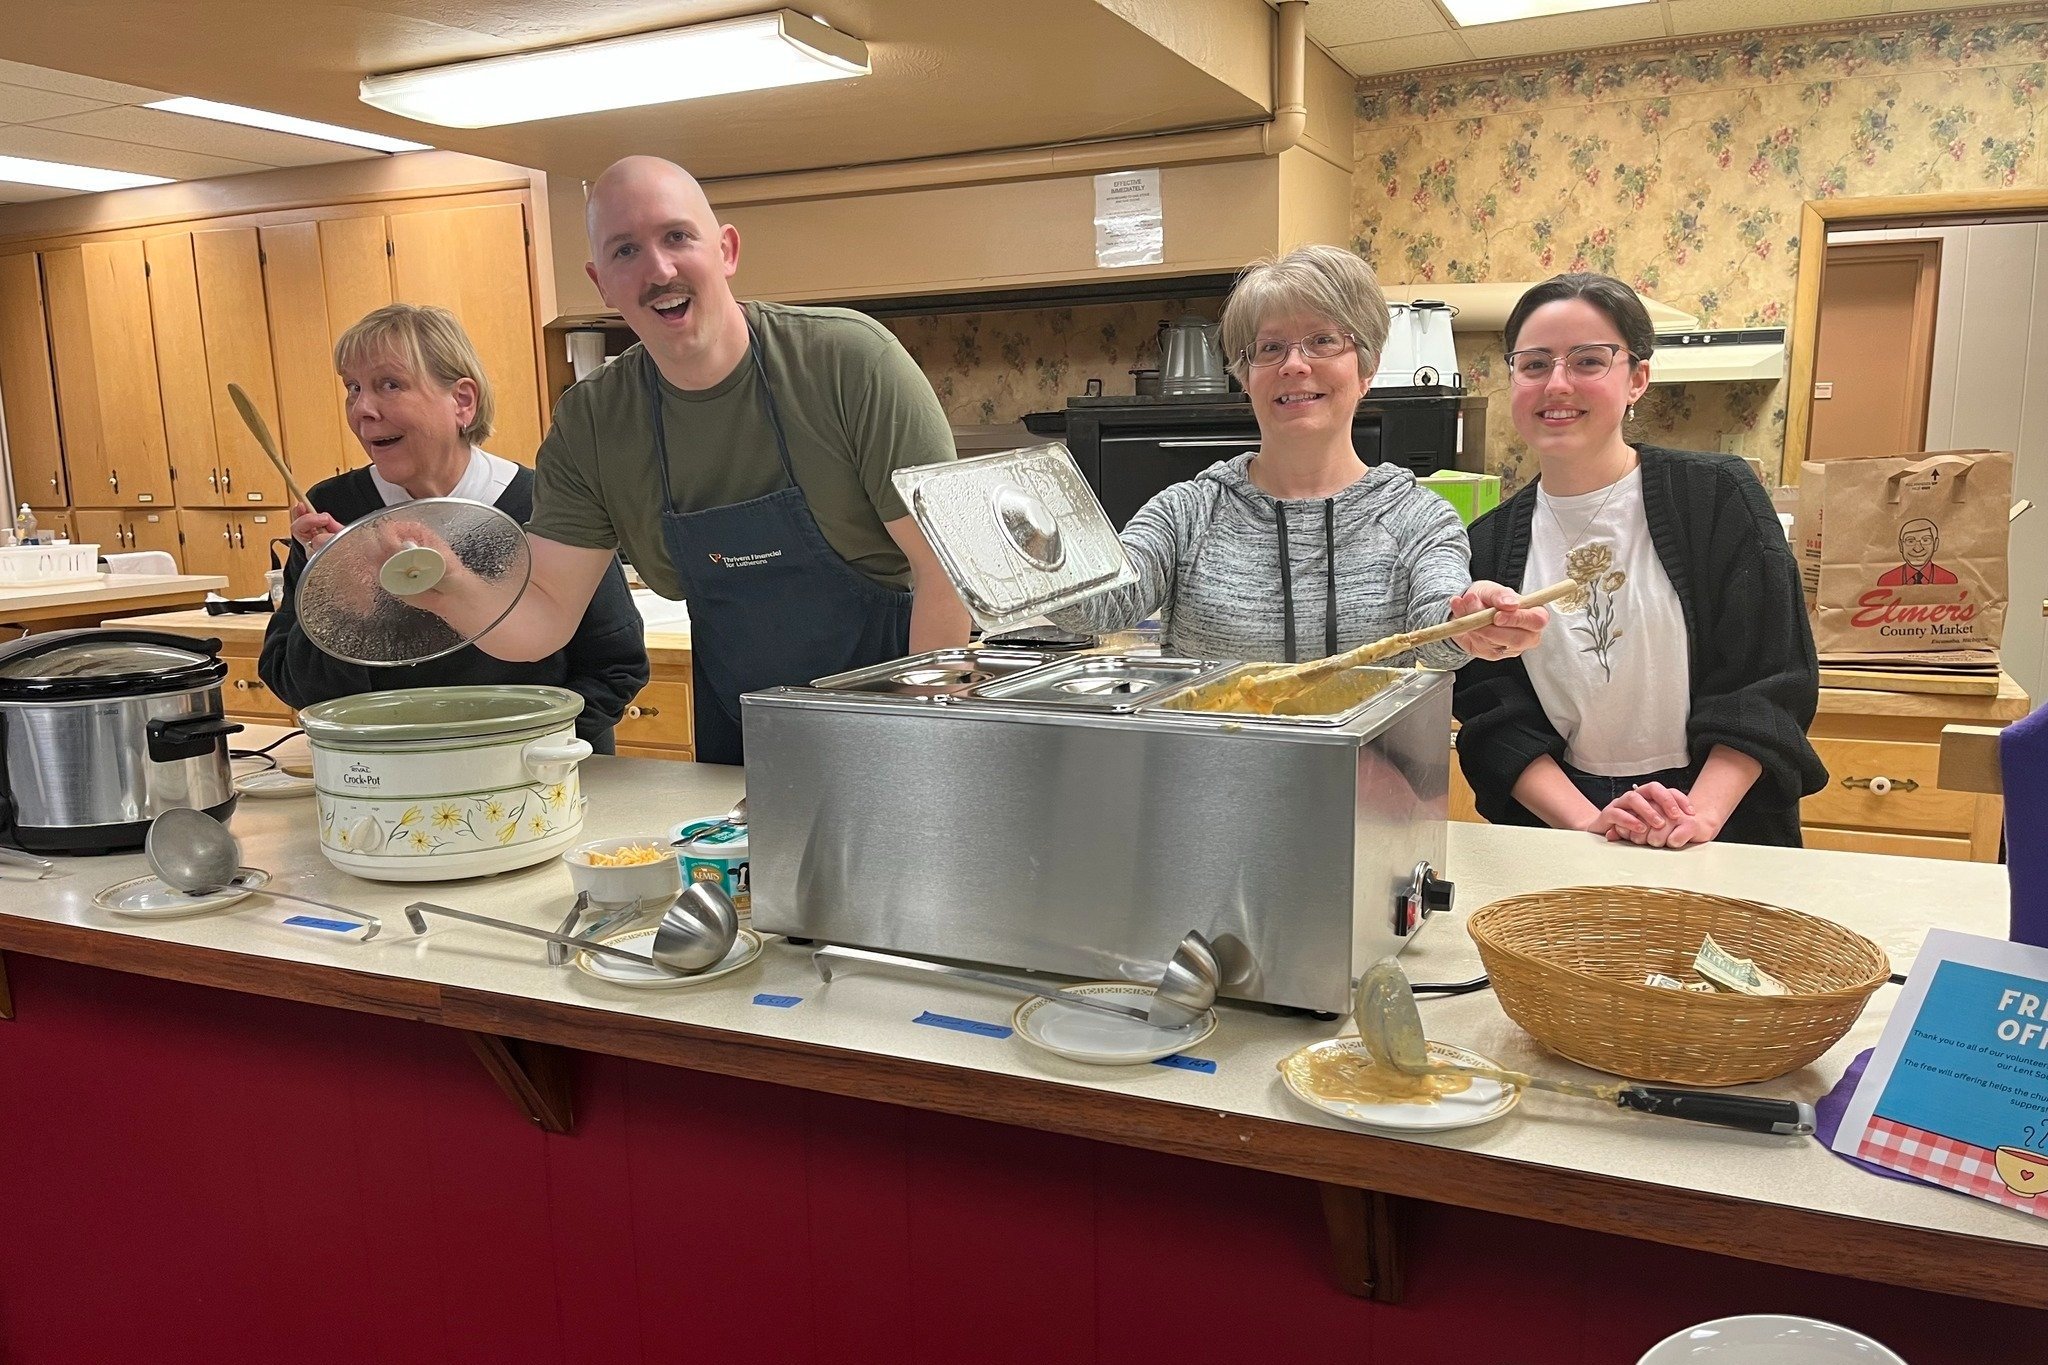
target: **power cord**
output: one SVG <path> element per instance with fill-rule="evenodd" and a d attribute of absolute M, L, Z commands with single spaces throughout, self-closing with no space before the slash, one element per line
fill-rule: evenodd
<path fill-rule="evenodd" d="M 1467 981 L 1456 983 L 1426 983 L 1413 985 L 1411 989 L 1415 996 L 1454 996 L 1473 993 L 1490 988 L 1490 977 L 1485 974 Z"/>
<path fill-rule="evenodd" d="M 271 768 L 280 768 L 277 759 L 272 756 L 272 752 L 285 743 L 303 734 L 303 730 L 295 728 L 269 743 L 258 748 L 250 749 L 229 749 L 230 760 L 259 758 L 264 760 Z"/>

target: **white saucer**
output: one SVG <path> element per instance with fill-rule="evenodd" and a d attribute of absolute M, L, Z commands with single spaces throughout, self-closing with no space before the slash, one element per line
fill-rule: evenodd
<path fill-rule="evenodd" d="M 172 919 L 205 912 L 233 904 L 247 897 L 250 891 L 263 886 L 270 880 L 268 873 L 260 868 L 242 867 L 236 872 L 239 885 L 204 894 L 191 894 L 171 887 L 152 874 L 108 887 L 94 896 L 94 904 L 115 913 L 141 919 Z"/>
<path fill-rule="evenodd" d="M 1180 1053 L 1206 1040 L 1217 1029 L 1217 1015 L 1211 1009 L 1181 1028 L 1169 1030 L 1037 996 L 1019 1005 L 1012 1019 L 1015 1032 L 1028 1044 L 1074 1061 L 1104 1065 L 1129 1065 L 1149 1062 Z M 1095 982 L 1062 987 L 1067 993 L 1099 997 L 1114 1003 L 1148 1010 L 1155 994 L 1153 987 L 1121 982 Z"/>
<path fill-rule="evenodd" d="M 1714 1365 L 1906 1365 L 1900 1356 L 1862 1333 L 1819 1320 L 1778 1314 L 1726 1317 L 1684 1330 L 1662 1341 L 1641 1358 L 1639 1365 L 1684 1365 L 1691 1362 L 1710 1362 Z"/>
<path fill-rule="evenodd" d="M 685 976 L 676 975 L 660 968 L 584 951 L 578 951 L 575 964 L 583 972 L 611 984 L 635 989 L 666 989 L 693 986 L 734 972 L 754 961 L 762 952 L 763 938 L 752 929 L 741 927 L 732 947 L 720 962 L 701 972 Z M 600 942 L 632 952 L 651 954 L 657 930 L 650 928 L 602 938 Z"/>
<path fill-rule="evenodd" d="M 315 783 L 313 777 L 293 775 L 275 767 L 252 767 L 248 772 L 235 774 L 233 785 L 237 793 L 254 798 L 275 798 L 294 797 L 309 794 L 314 790 Z"/>
<path fill-rule="evenodd" d="M 1365 1127 L 1410 1132 L 1443 1131 L 1487 1122 L 1508 1112 L 1520 1101 L 1521 1088 L 1474 1077 L 1468 1090 L 1440 1096 L 1432 1103 L 1393 1103 L 1371 1104 L 1322 1098 L 1298 1081 L 1282 1062 L 1280 1071 L 1284 1083 L 1299 1099 L 1330 1115 Z M 1468 1050 L 1431 1040 L 1426 1045 L 1430 1060 L 1473 1066 L 1496 1067 L 1494 1062 Z M 1362 1042 L 1354 1036 L 1314 1043 L 1302 1051 L 1313 1053 L 1341 1052 L 1370 1060 Z"/>

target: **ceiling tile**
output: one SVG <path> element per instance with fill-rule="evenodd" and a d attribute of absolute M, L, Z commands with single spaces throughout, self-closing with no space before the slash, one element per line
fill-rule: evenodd
<path fill-rule="evenodd" d="M 129 103 L 142 104 L 169 97 L 162 92 L 86 76 L 81 76 L 9 60 L 0 60 L 0 82 L 63 94 L 72 95 L 105 103 Z"/>
<path fill-rule="evenodd" d="M 1627 7 L 1551 16 L 1464 28 L 1458 31 L 1478 58 L 1515 57 L 1608 46 L 1665 37 L 1662 11 L 1657 4 L 1640 4 Z"/>
<path fill-rule="evenodd" d="M 1332 55 L 1352 74 L 1363 77 L 1399 73 L 1472 60 L 1471 54 L 1456 34 L 1446 32 L 1349 45 L 1332 49 Z"/>
<path fill-rule="evenodd" d="M 5 154 L 180 179 L 193 179 L 236 174 L 270 168 L 258 163 L 90 137 L 26 124 L 0 128 L 0 154 Z"/>
<path fill-rule="evenodd" d="M 1730 32 L 1743 29 L 1780 26 L 1795 23 L 1809 23 L 1880 14 L 1885 0 L 1798 0 L 1796 7 L 1783 0 L 1666 0 L 1674 35 Z"/>
<path fill-rule="evenodd" d="M 1380 40 L 1449 32 L 1450 26 L 1431 0 L 1317 0 L 1309 6 L 1307 18 L 1309 37 L 1328 48 Z"/>
<path fill-rule="evenodd" d="M 314 165 L 383 155 L 377 152 L 337 143 L 145 108 L 122 106 L 39 122 L 41 127 L 146 146 L 194 152 L 270 166 Z"/>
<path fill-rule="evenodd" d="M 62 94 L 16 85 L 0 83 L 0 124 L 32 122 L 85 112 L 106 106 L 104 102 L 72 95 Z"/>

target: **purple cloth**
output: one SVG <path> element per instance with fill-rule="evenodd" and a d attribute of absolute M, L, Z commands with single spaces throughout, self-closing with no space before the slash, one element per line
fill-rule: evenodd
<path fill-rule="evenodd" d="M 1999 737 L 2000 763 L 2004 800 L 2010 903 L 2009 937 L 2015 942 L 2048 948 L 2048 838 L 2040 837 L 2048 831 L 2048 708 L 2040 709 L 2006 728 Z"/>
<path fill-rule="evenodd" d="M 1816 1138 L 1831 1150 L 1849 1102 L 1875 1049 L 1866 1049 L 1855 1057 L 1836 1086 L 1815 1104 Z M 1877 1164 L 1858 1158 L 1835 1152 L 1842 1159 L 1871 1173 L 1888 1178 L 1913 1183 L 1930 1183 Z"/>

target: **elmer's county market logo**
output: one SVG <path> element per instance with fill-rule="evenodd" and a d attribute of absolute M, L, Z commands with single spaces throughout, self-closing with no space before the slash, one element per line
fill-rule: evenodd
<path fill-rule="evenodd" d="M 715 552 L 709 552 L 708 557 L 711 562 L 723 568 L 734 569 L 753 567 L 782 556 L 783 551 L 779 550 L 743 555 L 734 555 Z"/>

